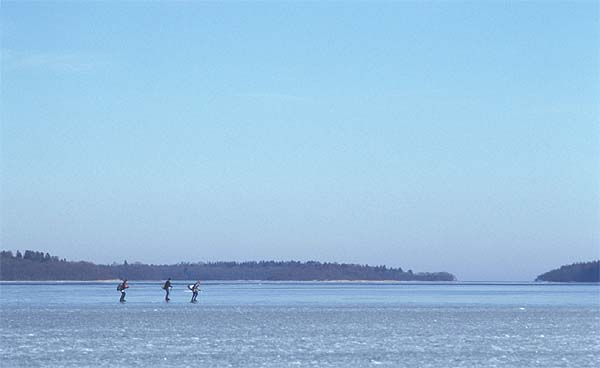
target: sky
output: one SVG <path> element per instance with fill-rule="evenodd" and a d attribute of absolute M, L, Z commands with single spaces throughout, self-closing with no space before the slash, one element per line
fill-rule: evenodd
<path fill-rule="evenodd" d="M 0 6 L 1 35 L 0 104 L 1 131 L 1 249 L 39 250 L 72 260 L 163 263 L 227 260 L 311 260 L 393 266 L 416 271 L 449 271 L 461 280 L 530 281 L 541 273 L 564 264 L 600 258 L 600 44 L 599 3 L 594 1 L 554 2 L 177 2 L 20 2 L 3 0 Z"/>

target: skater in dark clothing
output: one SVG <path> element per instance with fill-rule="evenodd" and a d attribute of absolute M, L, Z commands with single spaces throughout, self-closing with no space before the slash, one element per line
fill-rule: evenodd
<path fill-rule="evenodd" d="M 170 301 L 169 294 L 172 287 L 171 282 L 171 278 L 167 278 L 169 279 L 164 283 L 162 287 L 165 291 L 166 293 L 165 297 L 165 301 Z"/>
<path fill-rule="evenodd" d="M 129 287 L 127 283 L 127 279 L 124 279 L 117 287 L 117 291 L 120 291 L 121 295 L 119 302 L 124 303 L 126 294 L 125 291 Z"/>
<path fill-rule="evenodd" d="M 192 297 L 190 302 L 192 303 L 196 303 L 197 301 L 198 294 L 200 289 L 199 288 L 200 284 L 200 280 L 199 279 L 196 283 L 187 287 L 193 292 Z"/>

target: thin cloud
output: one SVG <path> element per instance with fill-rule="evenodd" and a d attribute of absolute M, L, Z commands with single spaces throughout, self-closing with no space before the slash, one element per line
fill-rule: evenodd
<path fill-rule="evenodd" d="M 61 73 L 83 73 L 92 71 L 106 66 L 110 64 L 108 58 L 104 55 L 88 53 L 74 52 L 59 53 L 37 52 L 25 52 L 3 48 L 1 52 L 1 61 L 3 69 L 7 70 L 16 69 L 31 69 L 44 70 Z"/>

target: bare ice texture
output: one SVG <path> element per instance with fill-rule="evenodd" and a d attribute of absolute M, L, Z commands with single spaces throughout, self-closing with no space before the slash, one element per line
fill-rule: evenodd
<path fill-rule="evenodd" d="M 190 294 L 175 288 L 170 303 L 164 303 L 159 285 L 132 283 L 125 305 L 118 303 L 118 293 L 106 284 L 1 285 L 0 359 L 3 367 L 228 367 L 600 367 L 600 315 L 597 285 L 442 285 L 299 283 L 218 283 L 206 285 L 197 305 L 189 303 Z"/>

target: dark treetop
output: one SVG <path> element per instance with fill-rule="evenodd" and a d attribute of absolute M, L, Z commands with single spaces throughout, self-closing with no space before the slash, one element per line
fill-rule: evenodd
<path fill-rule="evenodd" d="M 337 280 L 390 280 L 413 281 L 455 281 L 455 276 L 447 272 L 415 273 L 411 270 L 404 271 L 400 268 L 389 268 L 385 266 L 373 266 L 353 264 L 325 263 L 312 261 L 306 262 L 290 261 L 230 262 L 190 263 L 184 262 L 172 265 L 158 265 L 122 262 L 122 264 L 102 265 L 82 261 L 74 262 L 51 256 L 47 253 L 26 250 L 22 255 L 19 251 L 14 255 L 9 251 L 1 251 L 0 256 L 0 280 L 108 280 L 122 278 L 133 280 L 156 280 L 169 278 L 183 280 L 199 279 L 206 280 L 263 280 L 286 281 Z"/>
<path fill-rule="evenodd" d="M 569 265 L 564 265 L 557 269 L 552 270 L 538 276 L 535 281 L 569 282 L 600 282 L 600 260 L 595 260 L 597 261 L 576 263 Z"/>

